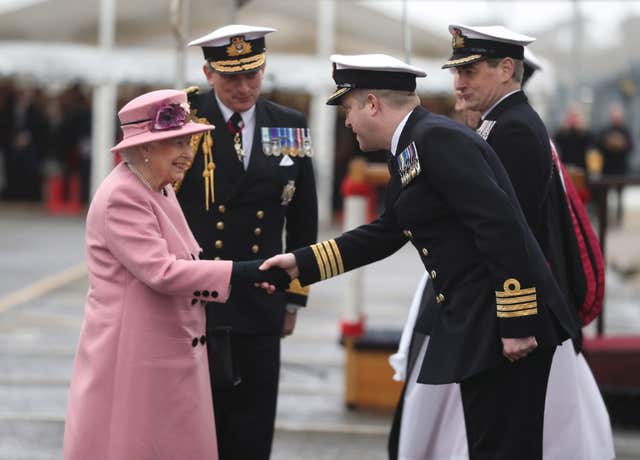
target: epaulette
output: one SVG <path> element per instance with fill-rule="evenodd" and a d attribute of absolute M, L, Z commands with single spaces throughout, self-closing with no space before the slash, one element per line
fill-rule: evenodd
<path fill-rule="evenodd" d="M 199 92 L 199 87 L 197 86 L 190 86 L 183 89 L 183 91 L 189 96 L 196 94 Z"/>

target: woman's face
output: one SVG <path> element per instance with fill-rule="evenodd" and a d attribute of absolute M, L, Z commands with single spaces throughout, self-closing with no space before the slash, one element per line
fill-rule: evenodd
<path fill-rule="evenodd" d="M 193 158 L 193 154 L 190 143 L 191 136 L 187 135 L 158 141 L 148 144 L 149 151 L 145 155 L 149 160 L 147 165 L 150 173 L 150 179 L 154 182 L 159 183 L 160 187 L 168 184 L 183 180 L 185 174 L 192 162 Z"/>

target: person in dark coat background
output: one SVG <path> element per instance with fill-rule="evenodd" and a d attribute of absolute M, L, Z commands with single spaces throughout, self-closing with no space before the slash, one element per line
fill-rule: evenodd
<path fill-rule="evenodd" d="M 198 151 L 183 182 L 176 185 L 177 195 L 190 227 L 203 250 L 202 259 L 246 260 L 269 257 L 283 252 L 283 230 L 286 250 L 290 251 L 315 242 L 317 237 L 317 201 L 313 167 L 311 139 L 304 114 L 260 97 L 266 57 L 265 36 L 276 29 L 230 24 L 188 44 L 201 47 L 206 61 L 202 69 L 212 90 L 201 94 L 190 93 L 190 101 L 196 118 L 217 126 L 211 135 L 194 136 L 191 145 Z M 280 338 L 293 333 L 298 307 L 306 304 L 308 290 L 294 280 L 288 291 L 269 295 L 258 290 L 233 290 L 228 301 L 223 305 L 212 303 L 206 307 L 209 356 L 220 459 L 262 460 L 269 458 L 274 430 L 280 363 Z"/>
<path fill-rule="evenodd" d="M 556 133 L 554 137 L 555 144 L 559 150 L 558 152 L 564 164 L 578 167 L 584 170 L 585 166 L 585 156 L 588 150 L 592 145 L 594 141 L 590 131 L 586 129 L 581 115 L 576 109 L 572 108 L 567 111 L 562 127 Z"/>
<path fill-rule="evenodd" d="M 616 104 L 610 107 L 609 114 L 610 123 L 600 133 L 598 137 L 597 146 L 603 156 L 603 174 L 608 175 L 625 175 L 628 171 L 628 158 L 634 147 L 631 135 L 624 121 L 624 111 L 620 105 Z M 618 186 L 615 191 L 617 196 L 616 221 L 618 225 L 622 223 L 624 210 L 623 209 L 622 196 L 623 186 Z"/>
<path fill-rule="evenodd" d="M 42 159 L 46 153 L 49 126 L 44 113 L 36 102 L 34 90 L 22 88 L 17 90 L 11 115 L 9 141 L 5 155 L 5 171 L 7 182 L 3 197 L 8 200 L 25 201 L 37 201 L 41 199 L 42 175 Z"/>

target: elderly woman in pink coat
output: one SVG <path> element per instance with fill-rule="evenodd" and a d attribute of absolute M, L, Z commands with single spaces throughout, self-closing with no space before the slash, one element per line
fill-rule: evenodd
<path fill-rule="evenodd" d="M 261 286 L 270 291 L 287 285 L 290 278 L 283 272 L 259 272 L 257 262 L 242 262 L 197 260 L 201 251 L 186 222 L 171 185 L 182 178 L 193 158 L 189 136 L 214 127 L 189 121 L 189 107 L 184 91 L 159 90 L 136 97 L 119 112 L 124 138 L 112 151 L 121 153 L 125 161 L 114 168 L 96 192 L 87 215 L 86 235 L 89 284 L 84 319 L 72 377 L 64 437 L 64 460 L 131 460 L 218 459 L 206 348 L 204 304 L 209 301 L 226 302 L 231 288 L 251 289 Z"/>

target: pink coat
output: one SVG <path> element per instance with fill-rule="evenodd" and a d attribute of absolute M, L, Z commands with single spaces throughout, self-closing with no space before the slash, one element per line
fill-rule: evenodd
<path fill-rule="evenodd" d="M 197 261 L 200 248 L 190 230 L 171 187 L 166 187 L 168 196 L 149 190 L 123 163 L 115 168 L 98 189 L 89 209 L 86 228 L 87 258 L 90 286 L 86 301 L 85 314 L 72 377 L 64 438 L 64 460 L 132 460 L 217 459 L 217 446 L 205 339 L 205 323 L 204 300 L 223 302 L 229 297 L 231 261 Z"/>

